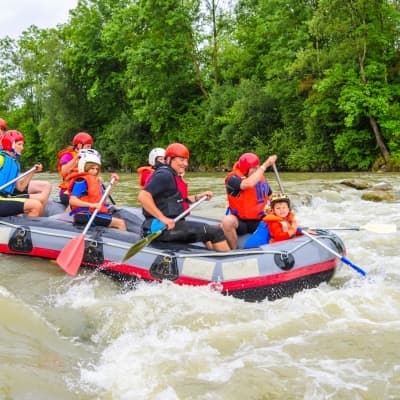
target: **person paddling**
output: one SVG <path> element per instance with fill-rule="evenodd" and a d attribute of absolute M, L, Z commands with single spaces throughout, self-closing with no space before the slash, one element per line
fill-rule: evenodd
<path fill-rule="evenodd" d="M 100 201 L 104 192 L 102 183 L 100 176 L 101 159 L 99 153 L 93 149 L 87 149 L 80 152 L 80 158 L 78 164 L 78 171 L 70 175 L 70 181 L 68 191 L 70 193 L 69 202 L 71 209 L 70 215 L 72 215 L 75 223 L 79 225 L 86 225 L 95 209 L 99 210 L 94 219 L 94 225 L 115 228 L 125 231 L 127 230 L 126 225 L 124 220 L 112 216 L 109 204 L 105 203 L 101 205 Z M 110 175 L 115 182 L 119 182 L 119 176 L 114 173 Z"/>
<path fill-rule="evenodd" d="M 40 163 L 36 164 L 31 173 L 25 174 L 20 179 L 16 180 L 20 174 L 21 169 L 19 159 L 24 148 L 24 136 L 19 131 L 11 130 L 5 133 L 1 140 L 2 149 L 0 152 L 0 184 L 3 188 L 0 194 L 0 216 L 4 217 L 22 214 L 25 214 L 30 217 L 35 217 L 43 215 L 44 207 L 48 199 L 48 193 L 42 193 L 28 194 L 26 190 L 36 172 L 42 171 L 42 166 Z M 7 184 L 12 181 L 14 183 Z"/>
<path fill-rule="evenodd" d="M 189 153 L 187 147 L 180 143 L 173 143 L 167 147 L 165 153 L 166 165 L 159 167 L 154 173 L 144 189 L 139 192 L 138 199 L 142 206 L 145 219 L 142 227 L 144 236 L 159 230 L 161 226 L 166 228 L 156 240 L 167 242 L 181 242 L 185 243 L 204 242 L 207 248 L 219 251 L 226 251 L 230 249 L 221 227 L 200 222 L 190 221 L 183 218 L 175 222 L 174 219 L 187 209 L 190 203 L 195 202 L 206 195 L 208 200 L 212 198 L 213 192 L 205 191 L 195 195 L 188 195 L 188 186 L 182 177 L 188 165 Z"/>
<path fill-rule="evenodd" d="M 68 147 L 59 151 L 57 155 L 58 161 L 58 170 L 60 175 L 63 181 L 58 185 L 60 189 L 59 194 L 60 199 L 61 203 L 67 207 L 69 203 L 69 195 L 68 190 L 69 184 L 70 174 L 77 172 L 78 168 L 78 164 L 80 157 L 79 152 L 84 149 L 89 149 L 93 146 L 94 141 L 92 137 L 89 133 L 85 132 L 78 132 L 74 137 L 72 141 L 72 146 L 68 146 Z"/>
<path fill-rule="evenodd" d="M 264 177 L 265 170 L 276 162 L 276 155 L 272 155 L 260 165 L 260 161 L 257 155 L 253 153 L 244 153 L 234 165 L 232 170 L 225 178 L 226 191 L 229 205 L 227 212 L 222 221 L 222 227 L 231 249 L 236 249 L 238 246 L 238 235 L 243 235 L 247 233 L 251 233 L 255 231 L 261 218 L 265 215 L 264 209 L 269 200 L 272 190 Z"/>
<path fill-rule="evenodd" d="M 35 180 L 30 181 L 23 191 L 20 191 L 16 188 L 13 195 L 37 194 L 40 198 L 42 203 L 43 209 L 45 209 L 47 202 L 52 190 L 52 185 L 50 182 L 42 180 Z M 1 141 L 7 130 L 7 124 L 4 119 L 0 118 L 0 149 L 2 148 Z"/>

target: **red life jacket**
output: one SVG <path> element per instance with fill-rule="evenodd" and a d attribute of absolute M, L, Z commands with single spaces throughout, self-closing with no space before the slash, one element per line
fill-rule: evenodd
<path fill-rule="evenodd" d="M 66 154 L 70 154 L 73 159 L 77 154 L 73 147 L 69 146 L 70 147 L 60 150 L 57 154 L 58 161 L 57 165 L 59 173 L 63 180 L 58 186 L 60 189 L 64 189 L 65 191 L 68 189 L 70 176 L 71 175 L 78 172 L 77 168 L 75 168 L 70 172 L 66 174 L 63 175 L 61 171 L 62 169 L 61 158 Z"/>
<path fill-rule="evenodd" d="M 184 210 L 188 209 L 189 208 L 188 195 L 188 186 L 187 182 L 183 179 L 183 177 L 179 175 L 175 175 L 175 180 L 177 187 L 178 190 L 182 196 L 183 200 L 183 206 Z"/>
<path fill-rule="evenodd" d="M 228 193 L 227 195 L 229 207 L 229 211 L 233 214 L 244 220 L 260 220 L 265 214 L 264 209 L 269 200 L 268 191 L 269 193 L 269 187 L 267 182 L 263 176 L 255 186 L 244 190 L 240 190 L 237 196 Z M 235 164 L 232 171 L 225 176 L 225 186 L 231 176 L 237 176 L 243 179 L 247 178 L 237 167 L 237 163 Z"/>
<path fill-rule="evenodd" d="M 139 175 L 139 185 L 140 189 L 143 189 L 150 178 L 154 171 L 154 168 L 150 166 L 145 166 L 137 168 L 137 171 Z"/>
<path fill-rule="evenodd" d="M 97 203 L 100 201 L 103 194 L 103 190 L 98 178 L 85 172 L 80 173 L 71 174 L 70 180 L 68 188 L 70 194 L 73 186 L 77 179 L 83 179 L 86 181 L 88 189 L 86 193 L 80 196 L 80 200 L 87 202 L 93 203 Z M 74 209 L 76 214 L 77 210 L 81 211 L 88 211 L 91 213 L 93 213 L 95 209 L 94 208 L 84 207 L 71 206 L 71 213 L 74 214 Z M 98 213 L 109 214 L 109 208 L 103 204 Z"/>
<path fill-rule="evenodd" d="M 173 169 L 170 166 L 166 165 L 158 168 L 154 173 L 154 178 L 151 179 L 156 179 L 157 173 L 163 173 L 166 169 L 171 174 L 175 182 L 176 186 L 176 191 L 167 197 L 163 196 L 158 196 L 158 198 L 154 199 L 156 205 L 161 211 L 164 215 L 170 218 L 175 218 L 185 210 L 189 208 L 188 193 L 188 185 L 181 176 L 177 175 Z M 153 218 L 153 216 L 143 209 L 143 213 L 146 218 Z"/>

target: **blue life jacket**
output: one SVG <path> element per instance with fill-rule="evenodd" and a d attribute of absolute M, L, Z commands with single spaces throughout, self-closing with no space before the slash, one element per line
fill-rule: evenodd
<path fill-rule="evenodd" d="M 0 151 L 0 156 L 4 156 L 4 161 L 3 165 L 0 170 L 0 186 L 1 186 L 14 179 L 20 174 L 20 165 L 17 159 L 11 156 L 5 151 Z M 13 194 L 15 190 L 16 186 L 16 181 L 3 189 L 1 193 L 8 194 Z"/>

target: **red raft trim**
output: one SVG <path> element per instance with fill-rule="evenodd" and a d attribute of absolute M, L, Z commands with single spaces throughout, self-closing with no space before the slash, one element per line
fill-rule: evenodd
<path fill-rule="evenodd" d="M 182 276 L 175 280 L 174 283 L 180 285 L 203 286 L 215 284 L 221 285 L 222 290 L 231 292 L 239 290 L 248 289 L 266 286 L 271 286 L 287 282 L 337 268 L 339 263 L 339 259 L 333 258 L 333 259 L 299 268 L 289 271 L 283 271 L 277 274 L 271 275 L 254 277 L 231 281 L 223 282 L 225 281 L 218 282 Z M 149 270 L 108 260 L 105 260 L 100 266 L 83 263 L 84 266 L 117 272 L 126 275 L 145 280 L 154 281 L 160 281 L 160 279 L 154 277 L 150 274 Z M 34 248 L 29 252 L 18 252 L 10 250 L 7 244 L 0 244 L 0 252 L 8 254 L 39 257 L 50 259 L 56 259 L 60 251 L 42 248 Z"/>
<path fill-rule="evenodd" d="M 48 249 L 37 247 L 33 247 L 31 251 L 29 252 L 25 252 L 15 251 L 11 250 L 7 244 L 0 244 L 0 253 L 7 254 L 16 255 L 27 256 L 38 257 L 48 259 L 53 259 L 55 260 L 60 252 L 60 251 L 56 250 Z"/>
<path fill-rule="evenodd" d="M 323 262 L 298 268 L 291 271 L 283 271 L 277 274 L 265 276 L 260 276 L 225 282 L 224 281 L 218 282 L 183 276 L 181 276 L 173 282 L 180 285 L 203 286 L 213 284 L 221 285 L 223 291 L 232 291 L 265 286 L 271 286 L 317 274 L 326 271 L 336 269 L 339 261 L 335 258 Z M 122 274 L 137 277 L 145 280 L 160 281 L 160 279 L 153 277 L 149 271 L 138 267 L 121 264 L 110 261 L 104 261 L 100 269 L 114 271 Z M 92 265 L 91 267 L 96 267 Z"/>

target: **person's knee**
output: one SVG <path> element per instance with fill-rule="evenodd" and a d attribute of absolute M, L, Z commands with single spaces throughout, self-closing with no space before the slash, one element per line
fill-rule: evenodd
<path fill-rule="evenodd" d="M 236 217 L 232 216 L 234 215 L 228 215 L 230 216 L 226 216 L 222 221 L 222 228 L 225 230 L 231 230 L 236 229 L 237 222 Z"/>
<path fill-rule="evenodd" d="M 29 216 L 34 217 L 42 215 L 43 209 L 42 205 L 40 201 L 35 199 L 28 199 L 24 204 L 24 212 Z"/>
<path fill-rule="evenodd" d="M 125 231 L 127 230 L 126 224 L 124 220 L 118 218 L 113 218 L 114 225 L 117 229 Z"/>

